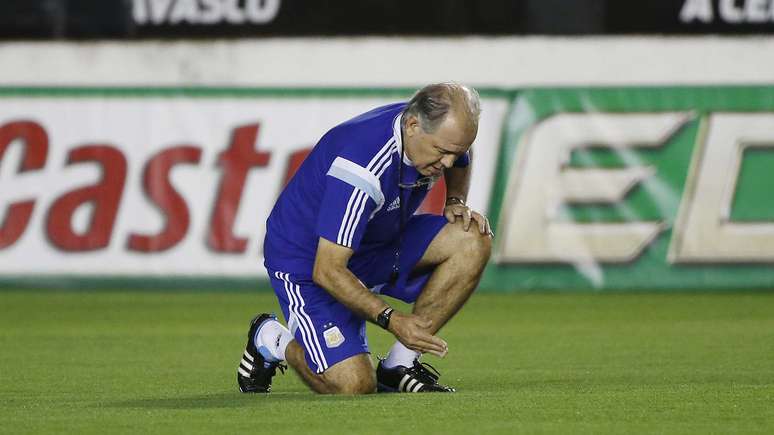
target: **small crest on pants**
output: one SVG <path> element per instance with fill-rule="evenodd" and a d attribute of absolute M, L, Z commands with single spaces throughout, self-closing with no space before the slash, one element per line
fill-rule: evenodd
<path fill-rule="evenodd" d="M 330 327 L 332 328 L 326 329 L 323 333 L 327 348 L 333 348 L 337 347 L 342 344 L 345 340 L 345 338 L 337 326 Z"/>

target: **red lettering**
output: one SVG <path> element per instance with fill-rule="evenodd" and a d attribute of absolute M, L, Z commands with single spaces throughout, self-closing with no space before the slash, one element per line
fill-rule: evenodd
<path fill-rule="evenodd" d="M 258 152 L 254 148 L 258 134 L 259 123 L 235 128 L 229 148 L 220 155 L 218 163 L 222 168 L 223 172 L 215 206 L 212 214 L 207 242 L 209 247 L 213 250 L 219 252 L 241 253 L 245 251 L 248 239 L 236 237 L 233 232 L 233 225 L 236 218 L 242 193 L 248 172 L 253 167 L 262 167 L 268 165 L 270 158 L 270 152 Z"/>
<path fill-rule="evenodd" d="M 437 181 L 420 206 L 419 211 L 421 213 L 425 213 L 442 214 L 445 205 L 446 197 L 446 192 L 445 179 L 442 177 Z"/>
<path fill-rule="evenodd" d="M 39 124 L 31 121 L 15 121 L 0 127 L 0 162 L 9 145 L 16 140 L 23 140 L 24 154 L 17 173 L 37 170 L 44 167 L 47 157 L 49 143 L 47 133 Z M 5 217 L 0 226 L 0 249 L 6 248 L 12 245 L 19 239 L 26 229 L 34 208 L 35 200 L 27 200 L 13 203 L 8 206 Z"/>
<path fill-rule="evenodd" d="M 312 148 L 306 148 L 292 153 L 289 159 L 288 166 L 286 172 L 285 178 L 283 184 L 283 189 L 287 184 L 292 178 L 308 155 L 312 152 Z"/>
<path fill-rule="evenodd" d="M 135 251 L 146 252 L 157 252 L 169 249 L 181 241 L 185 236 L 189 228 L 190 220 L 188 208 L 184 200 L 171 184 L 169 176 L 173 166 L 180 163 L 198 164 L 201 156 L 201 149 L 191 146 L 177 146 L 160 152 L 150 159 L 144 170 L 143 183 L 145 193 L 164 214 L 166 218 L 165 226 L 159 233 L 152 235 L 129 234 L 128 243 L 128 248 Z"/>
<path fill-rule="evenodd" d="M 98 183 L 77 189 L 67 193 L 56 200 L 49 209 L 46 222 L 47 236 L 54 246 L 65 251 L 86 251 L 102 249 L 108 246 L 123 191 L 126 176 L 127 164 L 124 155 L 116 148 L 106 145 L 88 145 L 71 150 L 68 155 L 67 165 L 85 162 L 95 162 L 101 166 L 102 178 Z M 83 234 L 76 234 L 72 227 L 72 216 L 77 208 L 86 202 L 92 202 L 94 206 L 88 228 Z"/>

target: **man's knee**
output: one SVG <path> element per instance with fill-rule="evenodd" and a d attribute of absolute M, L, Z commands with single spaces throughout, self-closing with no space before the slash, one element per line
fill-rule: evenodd
<path fill-rule="evenodd" d="M 458 253 L 472 259 L 476 259 L 485 264 L 490 257 L 492 246 L 492 239 L 490 235 L 481 234 L 477 227 L 475 222 L 471 223 L 471 227 L 465 232 L 462 222 L 458 221 L 454 226 L 454 233 L 459 242 L 457 245 L 459 248 Z"/>
<path fill-rule="evenodd" d="M 334 394 L 343 394 L 354 395 L 376 393 L 376 382 L 375 375 L 372 373 L 365 376 L 361 376 L 356 379 L 351 379 L 344 383 L 337 386 L 334 390 Z"/>
<path fill-rule="evenodd" d="M 363 394 L 374 393 L 376 390 L 376 384 L 375 371 L 368 354 L 359 354 L 342 361 L 328 368 L 322 376 L 325 384 L 328 388 L 328 392 L 334 394 Z"/>

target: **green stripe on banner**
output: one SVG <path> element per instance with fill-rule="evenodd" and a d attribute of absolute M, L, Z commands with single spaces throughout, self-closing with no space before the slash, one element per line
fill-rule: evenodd
<path fill-rule="evenodd" d="M 667 291 L 682 289 L 774 288 L 774 244 L 759 247 L 771 257 L 706 260 L 700 262 L 682 263 L 669 261 L 669 250 L 679 211 L 687 207 L 686 186 L 693 165 L 707 156 L 698 154 L 706 142 L 729 144 L 717 125 L 709 126 L 710 115 L 725 113 L 736 114 L 745 119 L 757 114 L 774 114 L 774 86 L 740 86 L 736 87 L 680 87 L 533 89 L 524 90 L 514 100 L 507 117 L 496 181 L 492 195 L 491 216 L 497 236 L 496 263 L 489 266 L 482 281 L 482 288 L 512 291 L 533 290 L 617 290 L 655 289 Z M 506 197 L 509 188 L 524 182 L 527 165 L 545 155 L 545 149 L 519 150 L 520 146 L 533 143 L 535 131 L 548 120 L 567 115 L 589 115 L 587 129 L 615 130 L 614 124 L 597 126 L 591 116 L 602 114 L 634 115 L 683 112 L 688 120 L 659 147 L 631 147 L 625 152 L 618 151 L 603 143 L 589 143 L 572 151 L 561 170 L 622 169 L 636 165 L 654 168 L 654 175 L 636 184 L 619 202 L 559 200 L 554 216 L 547 217 L 557 224 L 620 224 L 655 221 L 663 223 L 664 230 L 632 259 L 625 261 L 603 261 L 593 257 L 573 261 L 529 260 L 525 254 L 535 245 L 526 246 L 520 251 L 522 260 L 504 260 L 503 254 L 524 240 L 514 239 L 503 241 L 505 221 L 513 228 L 525 225 L 524 215 L 513 216 L 513 210 L 533 196 L 531 192 L 521 192 L 521 196 Z M 717 213 L 719 223 L 739 225 L 754 222 L 763 225 L 754 230 L 774 235 L 774 200 L 770 175 L 774 167 L 774 132 L 774 117 L 772 117 L 770 139 L 765 138 L 764 143 L 754 143 L 743 152 L 735 190 L 728 193 L 733 198 L 729 220 L 723 221 L 722 208 L 706 209 Z M 543 137 L 553 134 L 583 137 L 584 131 L 558 131 L 542 130 Z M 727 172 L 702 176 L 734 181 L 730 167 Z M 739 141 L 745 141 L 744 124 L 740 124 Z M 558 256 L 567 247 L 553 246 Z M 547 185 L 556 180 L 545 180 Z M 550 211 L 538 210 L 548 215 Z"/>

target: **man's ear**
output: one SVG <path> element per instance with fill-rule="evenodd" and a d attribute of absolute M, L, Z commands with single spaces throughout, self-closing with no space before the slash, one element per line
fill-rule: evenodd
<path fill-rule="evenodd" d="M 413 115 L 408 115 L 405 122 L 405 132 L 409 137 L 416 135 L 419 131 L 421 127 L 419 123 L 419 118 Z"/>

